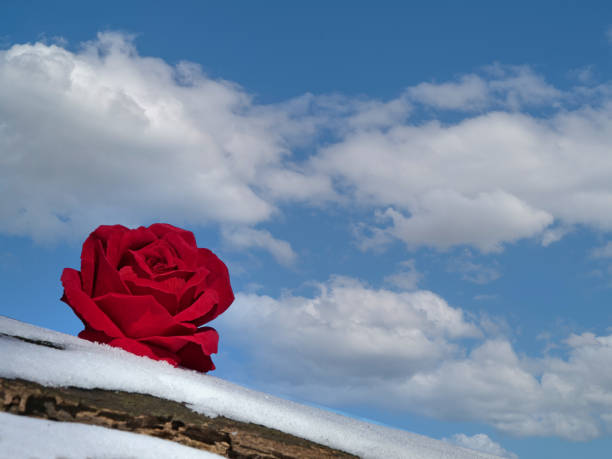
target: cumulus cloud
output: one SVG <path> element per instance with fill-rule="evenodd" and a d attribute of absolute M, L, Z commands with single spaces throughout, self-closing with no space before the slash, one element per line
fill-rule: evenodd
<path fill-rule="evenodd" d="M 480 193 L 472 198 L 459 194 L 452 190 L 434 190 L 417 199 L 409 217 L 389 207 L 382 215 L 392 220 L 392 225 L 384 230 L 413 247 L 424 245 L 445 249 L 455 245 L 468 244 L 479 248 L 484 252 L 501 251 L 501 241 L 509 242 L 539 233 L 553 221 L 553 217 L 545 212 L 534 209 L 514 196 L 502 191 L 497 191 L 490 193 Z"/>
<path fill-rule="evenodd" d="M 443 441 L 459 446 L 483 452 L 492 454 L 509 459 L 518 459 L 517 455 L 505 449 L 499 444 L 495 442 L 487 435 L 482 433 L 471 436 L 468 436 L 464 434 L 456 434 L 449 438 L 444 438 Z"/>
<path fill-rule="evenodd" d="M 257 106 L 246 92 L 234 83 L 209 78 L 194 64 L 184 62 L 172 66 L 159 59 L 140 56 L 129 37 L 118 33 L 101 33 L 97 39 L 84 45 L 79 52 L 72 52 L 60 46 L 40 43 L 13 46 L 0 52 L 0 175 L 3 195 L 11 197 L 0 202 L 0 231 L 45 240 L 81 233 L 102 222 L 119 222 L 132 225 L 152 220 L 165 220 L 195 224 L 211 223 L 252 224 L 265 221 L 278 210 L 273 198 L 277 194 L 322 193 L 331 188 L 324 177 L 310 178 L 296 167 L 285 169 L 283 163 L 291 154 L 286 144 L 308 134 L 314 123 L 313 118 L 301 117 L 298 130 L 292 117 L 296 107 L 289 101 L 281 107 Z"/>
<path fill-rule="evenodd" d="M 524 238 L 541 237 L 544 245 L 560 239 L 564 233 L 557 229 L 579 224 L 598 230 L 612 230 L 612 188 L 609 178 L 612 174 L 612 161 L 608 153 L 612 140 L 612 105 L 607 97 L 595 107 L 587 105 L 574 109 L 553 109 L 552 114 L 540 117 L 517 111 L 489 111 L 446 124 L 433 120 L 420 123 L 399 123 L 382 130 L 355 129 L 335 143 L 324 147 L 310 162 L 320 173 L 331 175 L 338 187 L 360 204 L 372 206 L 380 217 L 385 217 L 392 225 L 375 224 L 370 232 L 376 240 L 359 241 L 363 247 L 371 247 L 395 237 L 411 247 L 427 245 L 441 249 L 465 243 L 485 251 L 500 251 L 505 244 Z M 545 233 L 555 222 L 557 230 Z"/>
<path fill-rule="evenodd" d="M 370 404 L 378 408 L 417 413 L 440 419 L 482 422 L 506 433 L 522 436 L 557 436 L 573 440 L 586 440 L 601 436 L 612 429 L 612 377 L 607 369 L 612 365 L 612 336 L 598 336 L 588 333 L 571 336 L 556 346 L 565 357 L 519 355 L 509 340 L 485 322 L 475 321 L 434 293 L 422 290 L 398 291 L 371 288 L 352 278 L 338 277 L 319 285 L 319 293 L 311 297 L 294 296 L 288 293 L 278 298 L 255 294 L 239 294 L 235 304 L 220 320 L 218 326 L 227 342 L 248 350 L 250 363 L 242 368 L 251 384 L 261 384 L 266 388 L 323 404 L 342 406 Z"/>
<path fill-rule="evenodd" d="M 447 110 L 475 111 L 493 108 L 505 108 L 516 110 L 525 107 L 557 102 L 563 94 L 526 66 L 504 66 L 497 64 L 485 68 L 487 75 L 483 76 L 475 74 L 463 75 L 455 81 L 439 83 L 421 83 L 406 90 L 407 99 L 433 108 Z"/>
<path fill-rule="evenodd" d="M 414 259 L 410 259 L 400 263 L 401 269 L 398 271 L 385 277 L 384 280 L 387 283 L 404 290 L 413 290 L 417 288 L 418 284 L 424 277 L 416 268 L 416 263 Z"/>
<path fill-rule="evenodd" d="M 270 375 L 277 374 L 296 378 L 292 383 L 301 384 L 307 381 L 349 381 L 362 382 L 362 378 L 384 379 L 411 375 L 420 368 L 434 368 L 440 360 L 456 354 L 458 349 L 454 342 L 461 338 L 480 336 L 480 330 L 466 319 L 460 309 L 452 308 L 440 297 L 428 291 L 406 292 L 397 293 L 387 290 L 371 290 L 353 278 L 337 277 L 327 283 L 318 285 L 320 292 L 315 298 L 284 296 L 279 299 L 255 294 L 239 294 L 230 314 L 222 319 L 221 326 L 230 332 L 232 342 L 241 344 L 244 349 L 258 348 L 253 354 L 254 362 Z M 303 380 L 304 372 L 310 376 Z"/>
<path fill-rule="evenodd" d="M 267 251 L 281 264 L 289 266 L 293 264 L 297 258 L 297 254 L 293 250 L 290 244 L 286 241 L 274 238 L 269 231 L 243 227 L 235 228 L 222 228 L 222 236 L 225 242 L 236 249 L 260 248 Z"/>
<path fill-rule="evenodd" d="M 468 110 L 485 108 L 489 101 L 488 88 L 486 83 L 483 79 L 476 75 L 466 75 L 461 77 L 458 81 L 437 84 L 433 83 L 421 83 L 407 90 L 407 92 L 410 98 L 422 104 L 442 109 L 453 109 Z"/>
<path fill-rule="evenodd" d="M 30 236 L 39 240 L 82 234 L 103 221 L 132 225 L 158 220 L 197 225 L 216 223 L 238 227 L 261 225 L 280 214 L 282 204 L 320 205 L 333 200 L 344 208 L 366 208 L 378 215 L 381 222 L 363 230 L 373 236 L 359 241 L 360 246 L 372 248 L 399 238 L 412 248 L 425 245 L 440 249 L 467 244 L 486 252 L 502 250 L 506 243 L 538 236 L 546 246 L 565 234 L 554 229 L 582 225 L 605 231 L 612 230 L 612 161 L 608 153 L 612 142 L 612 91 L 599 91 L 595 102 L 586 86 L 562 93 L 528 67 L 489 66 L 479 73 L 460 76 L 451 82 L 417 84 L 389 100 L 305 94 L 277 104 L 262 105 L 235 83 L 207 77 L 197 65 L 185 61 L 172 66 L 160 59 L 140 56 L 129 36 L 105 32 L 73 53 L 61 44 L 24 44 L 0 51 L 0 177 L 3 194 L 12 198 L 0 201 L 0 232 Z M 448 124 L 440 121 L 435 113 L 428 119 L 415 118 L 414 106 L 461 110 L 461 118 Z M 538 115 L 525 111 L 534 107 L 545 109 Z"/>

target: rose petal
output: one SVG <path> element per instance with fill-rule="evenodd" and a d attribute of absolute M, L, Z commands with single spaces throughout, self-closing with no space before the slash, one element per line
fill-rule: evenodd
<path fill-rule="evenodd" d="M 105 249 L 107 248 L 108 242 L 111 238 L 117 234 L 123 234 L 127 232 L 133 231 L 122 225 L 101 225 L 95 230 L 91 234 L 94 238 L 102 241 Z"/>
<path fill-rule="evenodd" d="M 179 299 L 182 295 L 186 284 L 186 280 L 193 276 L 193 272 L 176 271 L 157 276 L 152 279 L 139 277 L 131 266 L 124 266 L 119 273 L 121 278 L 132 294 L 139 295 L 145 295 L 149 294 L 154 296 L 158 302 L 162 305 L 173 315 L 179 311 Z"/>
<path fill-rule="evenodd" d="M 206 279 L 210 271 L 203 267 L 200 267 L 198 271 L 193 274 L 187 281 L 181 294 L 179 305 L 179 310 L 182 310 L 189 306 L 198 298 L 200 294 L 204 292 L 206 288 Z"/>
<path fill-rule="evenodd" d="M 94 292 L 92 296 L 97 297 L 109 293 L 119 293 L 130 294 L 128 289 L 121 279 L 117 270 L 111 266 L 103 251 L 102 243 L 99 241 L 95 241 L 96 255 L 96 273 L 94 283 Z"/>
<path fill-rule="evenodd" d="M 96 253 L 96 249 L 95 249 L 97 240 L 92 233 L 86 240 L 83 245 L 81 256 L 81 267 L 82 289 L 87 295 L 92 296 L 93 294 L 93 288 L 95 275 Z"/>
<path fill-rule="evenodd" d="M 102 245 L 103 249 L 103 252 L 109 263 L 113 268 L 117 268 L 119 261 L 122 240 L 124 235 L 129 234 L 133 231 L 120 225 L 114 225 L 116 226 L 104 227 L 104 231 L 95 230 L 94 234 Z"/>
<path fill-rule="evenodd" d="M 226 265 L 212 252 L 207 249 L 202 248 L 198 249 L 199 257 L 199 264 L 207 267 L 212 273 L 207 277 L 208 287 L 215 290 L 219 296 L 217 311 L 215 317 L 224 312 L 234 300 L 234 295 L 231 287 L 229 275 Z"/>
<path fill-rule="evenodd" d="M 189 343 L 176 353 L 180 360 L 180 365 L 186 368 L 190 368 L 202 372 L 206 372 L 214 370 L 216 368 L 211 359 L 210 356 L 204 353 L 201 346 L 194 343 Z"/>
<path fill-rule="evenodd" d="M 78 337 L 89 341 L 107 344 L 108 343 L 113 340 L 113 338 L 100 331 L 95 330 L 86 326 L 85 330 L 81 331 L 78 335 Z"/>
<path fill-rule="evenodd" d="M 139 251 L 129 250 L 128 251 L 125 256 L 131 260 L 127 262 L 131 268 L 132 267 L 139 277 L 150 278 L 154 275 L 143 256 L 139 254 Z"/>
<path fill-rule="evenodd" d="M 196 243 L 195 238 L 192 232 L 174 226 L 169 224 L 163 223 L 157 223 L 149 226 L 149 230 L 155 233 L 157 237 L 161 238 L 168 233 L 174 233 L 179 235 L 186 243 L 195 248 L 197 247 Z"/>
<path fill-rule="evenodd" d="M 123 235 L 128 234 L 133 231 L 121 225 L 100 225 L 95 231 L 91 233 L 90 237 L 101 242 L 103 249 L 103 251 L 106 256 L 110 256 L 113 261 L 118 251 Z"/>
<path fill-rule="evenodd" d="M 194 272 L 190 270 L 180 270 L 176 270 L 167 272 L 154 275 L 153 280 L 158 281 L 156 282 L 161 282 L 168 279 L 173 278 L 179 277 L 186 281 L 193 276 Z"/>
<path fill-rule="evenodd" d="M 101 331 L 112 337 L 121 337 L 126 336 L 120 329 L 98 306 L 81 288 L 81 280 L 79 271 L 69 268 L 65 268 L 61 277 L 61 281 L 64 287 L 65 295 L 64 301 L 70 306 L 84 323 L 87 326 L 96 330 Z"/>
<path fill-rule="evenodd" d="M 164 289 L 168 287 L 166 284 L 153 281 L 149 279 L 133 278 L 128 278 L 124 281 L 132 294 L 141 296 L 146 295 L 152 295 L 159 304 L 160 304 L 172 315 L 176 314 L 178 307 L 178 301 L 177 296 L 173 291 Z"/>
<path fill-rule="evenodd" d="M 195 246 L 195 239 L 193 244 L 188 243 L 180 234 L 173 232 L 169 232 L 164 235 L 164 240 L 176 251 L 178 259 L 183 261 L 185 265 L 185 268 L 189 268 L 193 269 L 197 266 L 198 254 L 198 250 Z"/>
<path fill-rule="evenodd" d="M 139 341 L 156 345 L 173 352 L 177 352 L 188 343 L 194 343 L 201 346 L 203 353 L 208 354 L 217 353 L 219 336 L 216 330 L 210 327 L 204 327 L 193 335 L 175 336 L 158 336 L 141 339 Z"/>
<path fill-rule="evenodd" d="M 180 322 L 187 322 L 196 320 L 206 316 L 214 309 L 215 313 L 218 307 L 219 299 L 218 294 L 213 290 L 207 290 L 190 306 L 179 313 L 175 315 L 175 319 Z"/>
<path fill-rule="evenodd" d="M 154 345 L 150 345 L 134 340 L 127 338 L 122 338 L 120 339 L 116 339 L 107 344 L 112 346 L 121 348 L 136 355 L 148 357 L 155 360 L 162 360 L 167 362 L 174 366 L 178 365 L 180 358 L 175 354 L 167 350 Z"/>
<path fill-rule="evenodd" d="M 146 259 L 152 257 L 163 259 L 165 261 L 169 259 L 171 260 L 175 258 L 175 254 L 171 250 L 167 242 L 158 239 L 136 251 Z"/>
<path fill-rule="evenodd" d="M 126 251 L 131 250 L 137 251 L 141 249 L 145 246 L 157 240 L 155 234 L 142 226 L 138 228 L 122 234 L 116 253 L 108 254 L 109 261 L 116 267 L 119 268 L 123 266 L 122 263 L 125 259 Z"/>
<path fill-rule="evenodd" d="M 121 294 L 111 293 L 94 299 L 95 303 L 121 328 L 126 336 L 133 338 L 171 334 L 180 334 L 193 333 L 194 327 L 186 324 L 180 324 L 172 317 L 164 307 L 157 302 L 153 296 L 136 296 Z"/>
<path fill-rule="evenodd" d="M 204 352 L 210 355 L 218 352 L 219 333 L 213 328 L 211 327 L 201 327 L 193 336 L 193 342 L 200 344 Z"/>
<path fill-rule="evenodd" d="M 120 260 L 127 248 L 133 246 L 140 248 L 145 243 L 155 240 L 155 235 L 142 227 L 136 230 L 131 230 L 121 225 L 102 225 L 92 232 L 83 245 L 81 257 L 81 270 L 83 281 L 83 289 L 89 296 L 94 296 L 93 292 L 98 262 L 98 244 L 101 244 L 102 252 L 113 269 L 118 268 Z"/>

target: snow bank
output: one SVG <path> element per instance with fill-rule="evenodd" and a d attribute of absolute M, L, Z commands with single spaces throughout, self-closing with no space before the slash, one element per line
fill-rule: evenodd
<path fill-rule="evenodd" d="M 169 441 L 149 436 L 83 424 L 58 422 L 4 413 L 0 413 L 0 458 L 15 458 L 44 458 L 81 459 L 85 458 L 106 459 L 128 458 L 155 459 L 162 457 L 166 459 L 217 459 L 221 456 L 189 447 Z"/>
<path fill-rule="evenodd" d="M 0 376 L 7 378 L 21 378 L 49 386 L 71 386 L 143 393 L 183 403 L 198 412 L 210 416 L 222 415 L 236 420 L 263 425 L 366 458 L 473 459 L 499 457 L 447 444 L 441 441 L 399 430 L 371 424 L 274 397 L 236 385 L 212 376 L 173 367 L 168 364 L 133 355 L 119 349 L 93 343 L 71 336 L 0 317 L 0 341 Z M 57 349 L 25 342 L 5 335 L 15 335 L 34 340 L 46 341 L 62 345 L 65 349 Z"/>

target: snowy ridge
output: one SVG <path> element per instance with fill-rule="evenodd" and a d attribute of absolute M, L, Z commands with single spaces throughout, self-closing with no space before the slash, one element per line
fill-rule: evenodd
<path fill-rule="evenodd" d="M 236 420 L 264 425 L 325 445 L 352 453 L 364 458 L 474 459 L 499 457 L 467 449 L 404 431 L 371 424 L 319 409 L 298 404 L 239 386 L 209 375 L 172 367 L 168 364 L 132 355 L 120 349 L 88 342 L 72 336 L 37 327 L 0 316 L 0 376 L 7 378 L 21 378 L 48 386 L 70 386 L 144 393 L 183 403 L 195 411 L 211 416 L 222 415 Z M 62 345 L 66 349 L 57 349 L 25 342 L 5 335 L 13 335 Z"/>
<path fill-rule="evenodd" d="M 0 412 L 0 459 L 17 459 L 21 458 L 36 459 L 41 458 L 76 459 L 90 458 L 99 459 L 130 459 L 134 458 L 145 459 L 154 459 L 162 457 L 166 459 L 219 459 L 218 455 L 154 437 L 85 424 L 57 422 Z M 76 437 L 79 441 L 75 442 Z"/>

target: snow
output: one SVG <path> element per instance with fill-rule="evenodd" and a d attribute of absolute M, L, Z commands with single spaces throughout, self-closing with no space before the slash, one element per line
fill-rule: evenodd
<path fill-rule="evenodd" d="M 173 367 L 168 364 L 137 356 L 119 349 L 82 340 L 76 337 L 40 328 L 0 316 L 0 376 L 7 378 L 21 378 L 49 386 L 74 386 L 82 388 L 97 388 L 149 394 L 185 404 L 195 411 L 210 416 L 222 415 L 236 420 L 264 425 L 273 428 L 366 458 L 472 459 L 500 457 L 463 448 L 437 440 L 404 431 L 371 424 L 320 409 L 302 405 L 245 388 L 210 375 Z M 17 335 L 24 338 L 61 344 L 65 349 L 57 349 L 25 342 L 5 335 Z M 0 435 L 5 438 L 4 424 L 0 424 Z"/>
<path fill-rule="evenodd" d="M 146 459 L 156 459 L 162 457 L 166 459 L 215 459 L 221 456 L 158 438 L 95 426 L 76 423 L 57 422 L 5 413 L 0 413 L 0 458 L 12 459 L 21 458 L 43 458 L 82 459 L 88 457 L 95 457 L 95 459 L 139 458 Z M 79 441 L 75 442 L 76 437 Z"/>

